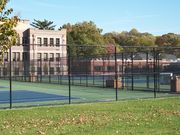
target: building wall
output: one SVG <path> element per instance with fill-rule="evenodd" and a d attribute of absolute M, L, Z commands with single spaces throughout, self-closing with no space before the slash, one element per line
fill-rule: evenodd
<path fill-rule="evenodd" d="M 78 60 L 73 63 L 72 67 L 74 67 L 70 70 L 72 70 L 72 74 L 80 74 L 97 75 L 111 75 L 115 74 L 115 60 L 104 60 L 100 59 L 98 60 L 94 59 L 94 60 L 85 61 L 81 60 Z M 148 65 L 149 72 L 153 72 L 152 70 L 154 66 L 153 60 L 149 60 L 147 64 L 147 61 L 145 60 L 133 60 L 133 72 L 136 73 L 142 73 L 147 72 L 147 67 Z M 132 61 L 130 60 L 121 60 L 117 59 L 117 70 L 118 74 L 124 73 L 127 72 L 131 72 L 132 66 Z M 172 62 L 169 61 L 159 60 L 160 69 L 164 70 L 164 67 L 172 63 Z M 122 67 L 124 68 L 122 71 Z"/>
<path fill-rule="evenodd" d="M 30 22 L 27 20 L 21 20 L 15 29 L 17 32 L 19 36 L 17 45 L 11 47 L 11 61 L 16 64 L 13 65 L 17 67 L 19 66 L 21 69 L 18 70 L 28 70 L 29 74 L 30 74 L 32 66 L 37 70 L 38 66 L 38 65 L 31 63 L 41 60 L 42 62 L 41 66 L 43 67 L 46 62 L 51 59 L 51 66 L 52 68 L 56 69 L 57 63 L 57 62 L 60 63 L 61 67 L 65 72 L 67 69 L 67 64 L 66 59 L 62 58 L 66 58 L 67 54 L 66 37 L 66 29 L 58 30 L 42 30 L 31 28 L 30 27 Z M 8 51 L 5 58 L 5 62 L 3 62 L 7 65 L 5 67 L 1 67 L 0 74 L 4 74 L 2 68 L 7 68 L 8 63 L 10 56 L 9 51 Z M 58 57 L 61 59 L 61 63 L 55 58 Z M 47 55 L 46 61 L 45 59 L 44 55 Z M 37 40 L 41 39 L 41 43 Z M 23 75 L 23 72 L 19 73 Z M 48 41 L 46 43 L 45 39 L 46 40 Z M 38 57 L 41 55 L 41 58 Z M 49 69 L 50 67 L 48 67 L 48 71 Z"/>
<path fill-rule="evenodd" d="M 66 30 L 64 29 L 60 31 L 50 30 L 44 30 L 32 29 L 28 29 L 28 38 L 30 46 L 30 59 L 37 59 L 37 53 L 48 53 L 48 57 L 50 53 L 55 53 L 53 54 L 60 53 L 61 58 L 62 57 L 66 57 L 67 52 L 66 47 Z M 57 45 L 56 41 L 58 38 L 59 42 Z M 38 39 L 41 39 L 41 43 L 38 42 Z M 53 44 L 50 43 L 50 40 L 53 40 Z M 45 43 L 45 39 L 47 40 L 47 44 Z"/>

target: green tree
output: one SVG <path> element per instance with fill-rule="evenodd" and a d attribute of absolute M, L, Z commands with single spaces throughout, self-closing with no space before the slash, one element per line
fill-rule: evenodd
<path fill-rule="evenodd" d="M 1 0 L 0 3 L 0 62 L 2 62 L 4 54 L 11 46 L 16 44 L 18 34 L 17 33 L 14 29 L 14 28 L 17 24 L 19 20 L 20 19 L 16 16 L 9 17 L 13 11 L 13 9 L 12 8 L 6 9 L 6 6 L 9 1 L 7 0 Z"/>
<path fill-rule="evenodd" d="M 72 49 L 71 55 L 77 56 L 80 55 L 82 56 L 93 55 L 101 54 L 105 52 L 104 39 L 102 35 L 101 36 L 102 31 L 103 30 L 99 28 L 91 21 L 87 22 L 85 21 L 81 23 L 77 23 L 73 25 L 69 24 L 69 23 L 62 26 L 61 28 L 66 28 L 68 33 L 66 34 L 68 35 L 67 39 L 68 39 L 67 43 L 69 44 L 70 48 L 71 51 Z M 73 55 L 72 53 L 73 51 Z"/>
<path fill-rule="evenodd" d="M 116 44 L 117 43 L 121 46 L 129 46 L 126 49 L 130 51 L 138 51 L 138 49 L 136 48 L 132 48 L 134 47 L 149 46 L 154 46 L 155 44 L 155 39 L 156 39 L 153 35 L 148 33 L 142 33 L 137 31 L 139 30 L 133 29 L 128 32 L 126 31 L 120 32 L 122 33 L 117 34 L 113 37 L 115 37 Z"/>
<path fill-rule="evenodd" d="M 92 21 L 88 22 L 85 21 L 85 22 L 75 24 L 72 29 L 71 34 L 74 40 L 74 43 L 80 45 L 85 45 L 83 44 L 90 45 L 100 45 L 104 44 L 103 38 L 101 34 L 102 30 L 103 29 L 97 28 L 97 27 Z"/>
<path fill-rule="evenodd" d="M 67 31 L 67 39 L 68 49 L 68 53 L 71 52 L 71 56 L 77 56 L 77 49 L 78 49 L 75 45 L 74 40 L 71 33 L 73 28 L 73 25 L 69 24 L 71 23 L 66 23 L 68 24 L 64 24 L 61 28 L 60 26 L 59 30 L 64 29 L 68 30 Z"/>
<path fill-rule="evenodd" d="M 140 34 L 138 30 L 134 28 L 130 30 L 128 34 L 131 35 L 135 36 L 139 36 Z"/>
<path fill-rule="evenodd" d="M 165 34 L 161 36 L 158 36 L 156 39 L 156 44 L 161 47 L 162 47 L 161 50 L 163 53 L 170 53 L 176 55 L 178 57 L 180 57 L 180 55 L 179 50 L 176 50 L 170 47 L 180 47 L 180 35 L 172 33 L 167 33 L 169 34 Z"/>
<path fill-rule="evenodd" d="M 147 33 L 142 33 L 140 37 L 139 38 L 139 45 L 142 46 L 154 46 L 155 44 L 156 37 L 151 34 Z"/>
<path fill-rule="evenodd" d="M 152 34 L 146 33 L 141 33 L 137 31 L 139 30 L 133 29 L 131 31 L 127 32 L 123 32 L 119 34 L 119 38 L 118 38 L 121 45 L 126 46 L 151 46 L 155 45 L 155 38 Z"/>
<path fill-rule="evenodd" d="M 160 46 L 169 46 L 176 47 L 180 47 L 180 35 L 172 33 L 167 33 L 169 34 L 165 34 L 156 38 L 156 44 Z"/>
<path fill-rule="evenodd" d="M 68 30 L 67 31 L 67 43 L 70 44 L 74 44 L 73 38 L 71 34 L 72 30 L 72 26 L 73 27 L 70 23 L 66 23 L 68 24 L 64 24 L 61 28 L 60 26 L 59 30 L 64 29 Z"/>
<path fill-rule="evenodd" d="M 53 21 L 49 21 L 45 19 L 42 21 L 34 19 L 34 22 L 31 23 L 31 27 L 32 26 L 39 29 L 48 30 L 54 30 L 56 25 L 52 25 L 53 23 Z"/>
<path fill-rule="evenodd" d="M 114 44 L 114 45 L 118 44 L 115 39 L 115 37 L 114 33 L 106 33 L 103 35 L 105 44 Z"/>

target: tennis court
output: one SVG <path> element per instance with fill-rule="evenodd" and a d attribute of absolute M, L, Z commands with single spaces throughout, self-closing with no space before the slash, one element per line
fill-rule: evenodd
<path fill-rule="evenodd" d="M 69 102 L 69 90 L 67 86 L 68 85 L 55 84 L 24 82 L 13 81 L 12 84 L 12 103 L 13 107 L 26 106 L 48 105 L 61 104 L 68 104 Z M 98 102 L 105 101 L 115 101 L 116 99 L 116 89 L 112 88 L 89 87 L 84 86 L 71 86 L 71 93 L 70 100 L 71 98 L 71 103 Z M 135 90 L 133 91 L 125 89 L 118 89 L 118 100 L 137 99 L 147 98 L 151 98 L 155 97 L 153 91 L 145 91 L 141 90 L 137 91 Z M 1 80 L 0 83 L 0 107 L 8 107 L 10 102 L 10 100 L 9 81 L 5 80 Z M 172 96 L 176 96 L 170 93 L 157 93 L 157 97 Z"/>
<path fill-rule="evenodd" d="M 70 98 L 67 96 L 57 95 L 53 94 L 49 94 L 40 92 L 36 92 L 27 90 L 15 90 L 17 91 L 13 91 L 12 96 L 12 102 L 15 103 L 19 103 L 34 102 L 46 101 L 59 100 L 67 100 Z M 0 91 L 0 104 L 7 103 L 9 103 L 9 92 L 7 91 Z M 77 99 L 72 97 L 71 97 L 71 99 Z"/>

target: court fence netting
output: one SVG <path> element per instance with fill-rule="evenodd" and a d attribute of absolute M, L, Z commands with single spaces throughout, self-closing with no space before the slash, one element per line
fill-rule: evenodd
<path fill-rule="evenodd" d="M 54 53 L 45 49 L 39 47 L 39 51 L 27 51 L 28 49 L 21 53 L 10 50 L 6 54 L 2 65 L 0 65 L 0 108 L 25 107 L 31 106 L 52 105 L 93 102 L 127 100 L 134 99 L 153 98 L 175 96 L 179 96 L 180 86 L 180 82 L 178 81 L 180 78 L 180 48 L 176 47 L 160 47 L 154 46 L 150 47 L 144 46 L 139 47 L 131 46 L 124 46 L 120 48 L 112 45 L 111 48 L 91 45 L 62 45 L 62 50 L 58 53 Z"/>

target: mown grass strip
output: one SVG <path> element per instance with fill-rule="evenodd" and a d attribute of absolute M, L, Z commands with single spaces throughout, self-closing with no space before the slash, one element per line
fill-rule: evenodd
<path fill-rule="evenodd" d="M 24 109 L 2 110 L 0 112 L 0 128 L 1 134 L 6 135 L 33 134 L 46 135 L 44 134 L 53 135 L 62 135 L 66 134 L 71 135 L 77 135 L 92 134 L 103 135 L 128 134 L 126 135 L 133 134 L 170 134 L 174 135 L 180 133 L 180 97 L 174 98 L 155 99 L 143 100 L 137 100 L 116 102 L 100 103 L 87 104 L 73 105 L 68 105 L 52 107 L 44 107 Z"/>

